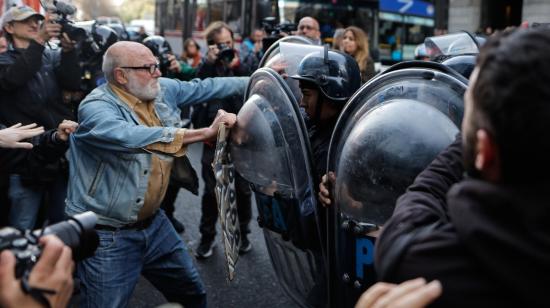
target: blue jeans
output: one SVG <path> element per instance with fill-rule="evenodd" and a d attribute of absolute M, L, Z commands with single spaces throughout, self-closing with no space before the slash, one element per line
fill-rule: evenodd
<path fill-rule="evenodd" d="M 21 229 L 33 229 L 35 226 L 39 210 L 46 194 L 48 195 L 48 199 L 46 212 L 46 216 L 50 224 L 58 222 L 64 219 L 65 200 L 67 193 L 67 181 L 64 176 L 60 176 L 54 181 L 48 184 L 27 186 L 22 183 L 19 174 L 11 174 L 9 178 L 9 195 L 11 206 L 9 221 L 11 226 Z"/>
<path fill-rule="evenodd" d="M 188 307 L 206 307 L 206 294 L 202 282 L 184 243 L 172 226 L 163 211 L 161 209 L 147 229 L 137 230 L 97 231 L 100 239 L 99 246 L 94 256 L 84 260 L 77 265 L 77 275 L 81 282 L 81 300 L 80 307 L 84 308 L 91 307 L 126 307 L 141 274 L 153 284 L 166 298 L 170 302 L 176 302 Z"/>

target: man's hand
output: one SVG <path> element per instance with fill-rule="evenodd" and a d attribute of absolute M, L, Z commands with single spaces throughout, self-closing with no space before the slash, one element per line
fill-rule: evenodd
<path fill-rule="evenodd" d="M 67 142 L 68 138 L 71 133 L 75 132 L 79 124 L 73 121 L 67 120 L 63 120 L 59 125 L 55 136 L 58 141 Z"/>
<path fill-rule="evenodd" d="M 380 282 L 375 284 L 362 294 L 355 307 L 356 308 L 406 308 L 419 308 L 424 307 L 432 302 L 442 294 L 442 287 L 439 281 L 435 280 L 427 284 L 423 278 L 416 279 L 407 281 L 398 285 Z"/>
<path fill-rule="evenodd" d="M 334 172 L 333 173 L 332 171 L 327 174 L 323 175 L 321 181 L 319 185 L 319 192 L 318 194 L 319 200 L 324 207 L 329 207 L 332 203 L 332 196 L 331 196 L 329 187 L 331 186 L 333 187 L 335 183 L 336 178 Z"/>
<path fill-rule="evenodd" d="M 59 37 L 61 33 L 62 26 L 59 24 L 50 21 L 49 16 L 50 15 L 46 14 L 44 21 L 43 21 L 39 31 L 38 36 L 36 40 L 38 43 L 43 45 L 51 39 L 54 38 Z"/>
<path fill-rule="evenodd" d="M 168 60 L 170 63 L 170 67 L 169 65 L 168 70 L 175 73 L 179 73 L 181 72 L 181 68 L 180 64 L 177 59 L 174 55 L 168 55 Z"/>
<path fill-rule="evenodd" d="M 206 140 L 212 140 L 216 138 L 218 132 L 219 126 L 219 125 L 223 123 L 226 127 L 231 128 L 235 124 L 237 120 L 236 115 L 232 113 L 228 113 L 221 109 L 219 110 L 218 110 L 217 114 L 214 120 L 210 126 L 207 131 L 206 138 Z"/>
<path fill-rule="evenodd" d="M 33 149 L 33 144 L 26 142 L 18 142 L 41 134 L 45 131 L 43 127 L 37 127 L 37 124 L 34 123 L 23 126 L 20 122 L 8 128 L 0 130 L 0 147 L 5 148 L 14 148 Z"/>
<path fill-rule="evenodd" d="M 209 64 L 213 64 L 217 61 L 219 52 L 217 45 L 211 45 L 207 47 L 209 48 L 209 49 L 207 53 L 207 62 L 211 63 Z"/>
<path fill-rule="evenodd" d="M 39 260 L 32 270 L 29 277 L 29 285 L 32 287 L 46 289 L 55 291 L 55 294 L 45 295 L 50 303 L 51 307 L 66 307 L 73 291 L 73 281 L 72 274 L 74 270 L 74 265 L 71 250 L 66 246 L 55 236 L 49 235 L 40 239 L 40 243 L 44 245 L 42 254 Z M 39 303 L 30 296 L 22 291 L 20 281 L 15 278 L 15 271 L 16 259 L 12 252 L 6 250 L 1 253 L 0 258 L 0 307 L 42 307 Z"/>
<path fill-rule="evenodd" d="M 75 48 L 76 44 L 76 41 L 71 40 L 67 34 L 68 33 L 62 33 L 60 40 L 63 52 L 67 52 L 71 51 Z"/>

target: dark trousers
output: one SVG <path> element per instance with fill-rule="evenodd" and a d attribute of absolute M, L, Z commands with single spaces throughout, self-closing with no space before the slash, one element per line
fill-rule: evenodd
<path fill-rule="evenodd" d="M 176 184 L 172 183 L 172 181 L 170 181 L 165 195 L 163 199 L 160 207 L 163 209 L 168 217 L 171 218 L 174 216 L 175 208 L 175 201 L 179 192 L 180 188 L 181 187 Z"/>
<path fill-rule="evenodd" d="M 201 162 L 202 168 L 202 175 L 205 186 L 202 198 L 202 214 L 200 224 L 200 230 L 203 241 L 210 241 L 214 240 L 216 233 L 216 224 L 218 216 L 218 211 L 215 193 L 215 188 L 216 182 L 212 168 L 212 161 L 213 163 L 215 149 L 204 144 Z M 252 216 L 251 207 L 251 190 L 247 181 L 242 178 L 239 174 L 236 174 L 235 180 L 236 198 L 240 229 L 242 236 L 246 236 L 250 231 L 248 226 Z"/>

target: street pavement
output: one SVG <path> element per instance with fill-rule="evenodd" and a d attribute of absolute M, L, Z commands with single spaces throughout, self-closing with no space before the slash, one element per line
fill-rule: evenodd
<path fill-rule="evenodd" d="M 218 234 L 213 256 L 205 260 L 195 260 L 196 265 L 206 287 L 208 307 L 260 307 L 264 308 L 275 307 L 293 308 L 298 307 L 283 292 L 274 273 L 266 248 L 262 232 L 257 223 L 257 209 L 253 201 L 253 218 L 251 222 L 251 232 L 250 237 L 253 247 L 249 253 L 240 257 L 236 266 L 236 278 L 232 281 L 228 280 L 226 264 L 218 225 Z M 200 238 L 199 223 L 201 214 L 200 199 L 204 184 L 200 178 L 201 171 L 200 160 L 202 149 L 202 144 L 195 144 L 189 147 L 188 155 L 200 179 L 199 197 L 194 195 L 184 189 L 180 190 L 176 204 L 176 216 L 185 226 L 186 230 L 182 237 L 186 243 L 192 256 Z M 141 278 L 133 294 L 129 307 L 155 307 L 167 302 L 164 298 L 146 279 Z"/>

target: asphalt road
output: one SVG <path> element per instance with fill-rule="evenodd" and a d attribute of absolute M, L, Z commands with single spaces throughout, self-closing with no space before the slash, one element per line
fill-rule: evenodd
<path fill-rule="evenodd" d="M 286 307 L 291 308 L 298 307 L 283 292 L 274 273 L 266 248 L 262 232 L 256 221 L 257 211 L 253 202 L 253 218 L 251 222 L 251 232 L 250 237 L 253 247 L 252 251 L 240 257 L 236 267 L 236 278 L 232 281 L 228 281 L 225 259 L 223 255 L 223 248 L 218 231 L 214 253 L 209 259 L 195 261 L 207 291 L 207 301 L 209 307 L 260 307 L 264 308 L 275 307 Z M 176 202 L 176 217 L 185 224 L 186 230 L 182 237 L 187 244 L 191 254 L 196 247 L 200 238 L 199 229 L 199 224 L 201 212 L 200 205 L 200 196 L 204 185 L 201 178 L 198 197 L 185 190 L 181 189 Z M 141 277 L 128 307 L 154 307 L 166 303 L 164 297 L 145 279 Z M 202 148 L 201 143 L 190 146 L 188 155 L 200 178 L 200 160 Z"/>

